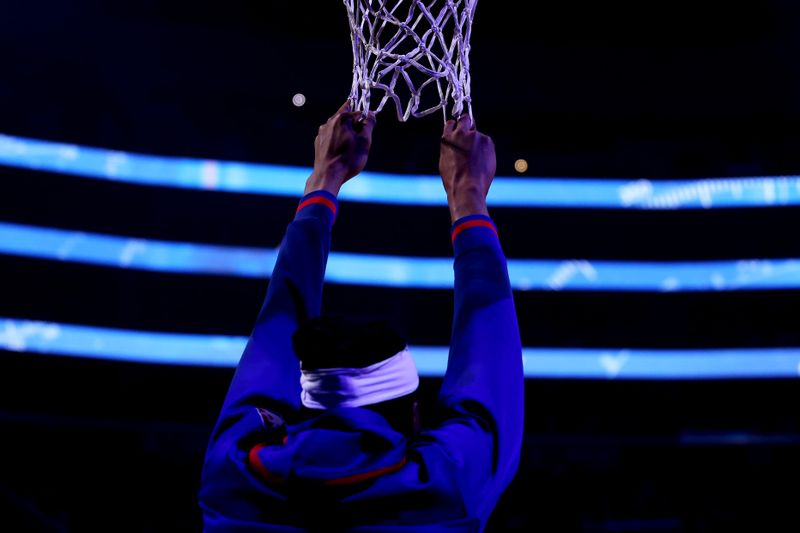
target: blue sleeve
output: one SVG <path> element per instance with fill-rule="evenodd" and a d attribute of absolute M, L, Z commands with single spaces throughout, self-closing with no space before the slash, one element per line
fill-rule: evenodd
<path fill-rule="evenodd" d="M 220 415 L 220 424 L 226 419 L 236 418 L 253 406 L 271 407 L 284 414 L 298 408 L 300 403 L 300 378 L 299 363 L 292 348 L 292 336 L 302 320 L 319 315 L 326 264 L 330 248 L 331 230 L 338 206 L 336 197 L 324 191 L 318 191 L 305 196 L 300 203 L 294 220 L 287 228 L 269 284 L 266 297 L 232 381 Z"/>
<path fill-rule="evenodd" d="M 283 417 L 300 407 L 300 377 L 299 362 L 293 352 L 292 337 L 302 319 L 319 315 L 325 269 L 330 248 L 331 228 L 338 208 L 335 196 L 325 192 L 315 192 L 303 198 L 281 244 L 265 299 L 233 378 L 205 454 L 199 493 L 199 500 L 206 526 L 219 521 L 221 516 L 262 516 L 275 508 L 264 507 L 269 499 L 249 497 L 243 488 L 255 479 L 247 464 L 247 455 L 253 443 L 281 436 Z"/>
<path fill-rule="evenodd" d="M 453 225 L 452 234 L 454 248 L 455 294 L 454 319 L 448 365 L 439 396 L 439 426 L 435 432 L 436 438 L 463 467 L 464 482 L 470 494 L 474 511 L 485 518 L 514 477 L 518 467 L 523 434 L 524 380 L 520 334 L 506 262 L 493 222 L 487 216 L 473 215 L 459 220 Z"/>

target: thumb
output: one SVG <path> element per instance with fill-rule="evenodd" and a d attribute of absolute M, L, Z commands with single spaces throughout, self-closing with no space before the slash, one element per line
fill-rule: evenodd
<path fill-rule="evenodd" d="M 369 112 L 366 117 L 361 123 L 363 125 L 363 129 L 360 135 L 371 137 L 375 126 L 377 121 L 375 112 Z"/>

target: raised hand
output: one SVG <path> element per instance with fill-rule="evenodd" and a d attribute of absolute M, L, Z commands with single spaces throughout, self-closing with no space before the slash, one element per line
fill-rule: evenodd
<path fill-rule="evenodd" d="M 477 214 L 488 215 L 486 200 L 496 169 L 496 158 L 494 144 L 490 137 L 477 131 L 472 120 L 467 114 L 457 120 L 451 120 L 446 123 L 441 141 L 439 169 L 447 195 L 451 216 L 453 222 L 465 216 Z"/>
<path fill-rule="evenodd" d="M 372 135 L 376 120 L 375 114 L 370 112 L 364 119 L 361 112 L 351 112 L 351 102 L 347 101 L 327 122 L 320 127 L 315 142 L 315 156 L 314 169 L 307 181 L 305 194 L 319 190 L 325 190 L 337 196 L 339 190 L 344 183 L 360 173 L 366 165 L 372 141 Z"/>

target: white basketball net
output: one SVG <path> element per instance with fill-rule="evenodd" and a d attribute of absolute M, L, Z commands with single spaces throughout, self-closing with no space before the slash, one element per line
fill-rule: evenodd
<path fill-rule="evenodd" d="M 350 97 L 359 112 L 381 111 L 390 99 L 395 103 L 399 120 L 405 123 L 411 116 L 419 118 L 443 109 L 447 120 L 447 107 L 452 103 L 451 115 L 456 118 L 466 112 L 472 115 L 469 58 L 472 21 L 478 0 L 344 0 L 350 24 L 354 59 L 352 91 Z M 376 108 L 371 108 L 372 91 L 378 89 L 384 92 Z"/>

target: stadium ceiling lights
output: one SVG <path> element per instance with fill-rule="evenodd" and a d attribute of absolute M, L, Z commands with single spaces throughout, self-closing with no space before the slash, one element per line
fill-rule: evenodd
<path fill-rule="evenodd" d="M 700 262 L 654 262 L 508 259 L 511 284 L 514 290 L 679 292 L 800 289 L 800 259 L 778 259 Z M 270 276 L 277 257 L 277 249 L 229 246 L 152 240 L 13 224 L 0 222 L 0 253 L 33 258 L 180 274 L 201 274 L 237 277 L 266 278 Z M 337 284 L 422 289 L 451 289 L 453 285 L 452 258 L 411 257 L 331 252 L 326 271 L 326 281 Z"/>
<path fill-rule="evenodd" d="M 0 165 L 150 186 L 162 186 L 242 193 L 300 197 L 311 168 L 146 155 L 4 135 L 0 135 Z M 781 176 L 775 177 L 725 178 L 679 181 L 661 181 L 609 179 L 496 177 L 489 196 L 492 207 L 536 207 L 657 210 L 764 207 L 800 205 L 800 176 Z M 367 172 L 343 188 L 339 198 L 350 201 L 421 206 L 447 205 L 439 176 L 398 175 Z"/>
<path fill-rule="evenodd" d="M 525 348 L 522 353 L 526 378 L 617 379 L 695 380 L 703 379 L 796 378 L 800 370 L 800 348 L 678 350 L 662 350 L 587 348 L 574 349 L 554 348 Z M 136 331 L 4 318 L 0 318 L 0 350 L 14 352 L 99 359 L 138 363 L 218 367 L 236 367 L 248 339 L 242 337 Z M 448 347 L 410 347 L 421 377 L 443 378 L 448 358 Z"/>

